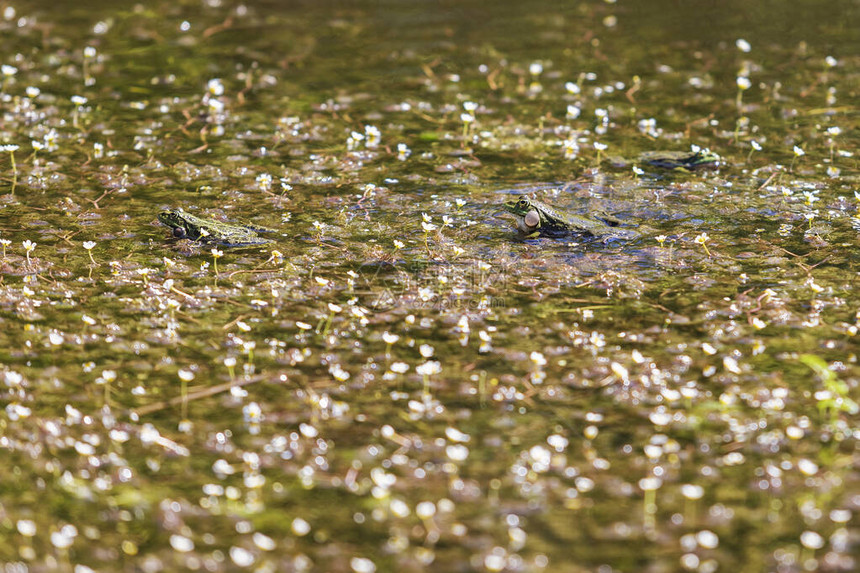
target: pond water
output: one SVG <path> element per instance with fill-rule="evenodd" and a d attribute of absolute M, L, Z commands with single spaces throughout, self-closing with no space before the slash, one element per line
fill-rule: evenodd
<path fill-rule="evenodd" d="M 857 2 L 500 1 L 181 2 L 91 2 L 83 9 L 42 1 L 0 3 L 0 242 L 0 560 L 4 571 L 470 571 L 661 572 L 856 571 L 860 552 L 858 297 L 860 16 Z M 638 236 L 523 237 L 502 205 L 526 193 L 573 215 L 611 212 Z M 236 247 L 176 239 L 156 216 L 171 207 L 218 222 L 266 227 L 269 243 Z M 690 151 L 692 147 L 720 154 L 716 169 L 666 170 L 636 160 L 646 151 Z"/>

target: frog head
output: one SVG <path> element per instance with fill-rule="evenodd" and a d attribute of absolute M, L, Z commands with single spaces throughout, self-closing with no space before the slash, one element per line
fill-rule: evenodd
<path fill-rule="evenodd" d="M 194 224 L 189 215 L 181 209 L 167 209 L 158 213 L 157 218 L 162 224 L 172 229 L 173 236 L 181 239 L 183 238 L 196 239 L 201 236 L 200 227 Z"/>
<path fill-rule="evenodd" d="M 503 207 L 505 211 L 515 216 L 518 229 L 523 233 L 530 234 L 537 232 L 544 226 L 553 227 L 566 224 L 553 210 L 539 201 L 525 197 L 520 197 L 518 200 L 506 202 Z"/>

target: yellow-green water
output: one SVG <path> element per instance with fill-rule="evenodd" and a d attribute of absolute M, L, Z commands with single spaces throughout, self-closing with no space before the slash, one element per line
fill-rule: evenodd
<path fill-rule="evenodd" d="M 858 566 L 858 295 L 858 10 L 856 2 L 496 2 L 208 2 L 88 3 L 86 9 L 43 2 L 0 4 L 0 179 L 0 563 L 8 571 L 702 571 L 854 571 Z M 510 197 L 524 192 L 572 213 L 606 210 L 639 227 L 641 239 L 601 241 L 579 236 L 523 240 L 497 212 Z M 207 217 L 280 229 L 269 245 L 235 249 L 177 242 L 155 217 L 168 206 Z M 665 173 L 624 160 L 650 150 L 686 150 L 709 147 L 727 162 L 717 171 Z"/>

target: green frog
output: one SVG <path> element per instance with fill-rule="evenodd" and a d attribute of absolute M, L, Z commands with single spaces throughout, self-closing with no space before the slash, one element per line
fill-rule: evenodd
<path fill-rule="evenodd" d="M 504 204 L 504 210 L 514 215 L 519 230 L 524 234 L 530 236 L 544 235 L 549 236 L 557 236 L 577 233 L 581 233 L 602 238 L 634 238 L 640 235 L 632 229 L 620 228 L 622 221 L 608 214 L 601 212 L 597 212 L 592 216 L 563 214 L 545 203 L 538 200 L 526 197 L 522 197 Z"/>
<path fill-rule="evenodd" d="M 275 232 L 270 229 L 245 225 L 233 225 L 210 219 L 199 217 L 186 212 L 180 208 L 164 210 L 157 215 L 159 222 L 172 229 L 173 236 L 203 242 L 217 243 L 223 246 L 245 246 L 269 243 L 269 240 L 259 236 L 257 232 Z"/>
<path fill-rule="evenodd" d="M 635 162 L 637 163 L 667 170 L 690 171 L 702 169 L 716 169 L 725 163 L 722 157 L 706 148 L 694 148 L 693 150 L 685 152 L 661 151 L 653 151 L 642 153 Z M 609 159 L 616 167 L 626 167 L 630 162 L 622 158 L 613 157 Z"/>

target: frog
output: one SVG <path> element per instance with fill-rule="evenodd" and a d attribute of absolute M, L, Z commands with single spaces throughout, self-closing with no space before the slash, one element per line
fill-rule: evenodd
<path fill-rule="evenodd" d="M 542 201 L 532 198 L 523 196 L 516 200 L 507 202 L 503 206 L 504 210 L 515 217 L 518 230 L 526 236 L 560 236 L 572 234 L 583 234 L 604 239 L 621 238 L 634 238 L 638 236 L 637 232 L 631 229 L 620 228 L 624 221 L 602 211 L 597 211 L 591 216 L 564 214 Z"/>
<path fill-rule="evenodd" d="M 187 239 L 204 243 L 213 243 L 229 247 L 258 245 L 270 242 L 269 240 L 259 236 L 259 232 L 274 232 L 274 230 L 257 226 L 228 224 L 217 220 L 200 217 L 191 214 L 180 208 L 170 208 L 160 212 L 157 216 L 159 222 L 172 229 L 173 237 Z"/>
<path fill-rule="evenodd" d="M 716 169 L 726 163 L 721 156 L 707 148 L 694 147 L 691 151 L 650 151 L 640 154 L 634 163 L 663 169 L 687 172 L 705 169 Z M 626 167 L 631 162 L 622 158 L 613 157 L 609 159 L 616 167 Z"/>

